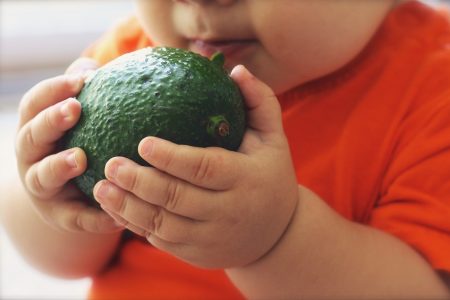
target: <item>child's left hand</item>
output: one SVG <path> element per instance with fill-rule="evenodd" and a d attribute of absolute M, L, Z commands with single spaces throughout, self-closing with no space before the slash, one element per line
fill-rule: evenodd
<path fill-rule="evenodd" d="M 188 262 L 202 267 L 223 268 L 242 266 L 254 262 L 271 250 L 284 233 L 290 221 L 298 201 L 298 188 L 287 141 L 283 131 L 279 103 L 271 89 L 253 76 L 243 66 L 237 66 L 231 75 L 240 87 L 248 108 L 248 129 L 238 153 L 219 148 L 201 148 L 179 145 L 153 137 L 144 138 L 139 145 L 139 153 L 152 167 L 141 166 L 126 158 L 116 157 L 110 160 L 105 167 L 106 179 L 95 185 L 94 194 L 104 210 L 133 232 L 146 237 L 151 244 Z"/>

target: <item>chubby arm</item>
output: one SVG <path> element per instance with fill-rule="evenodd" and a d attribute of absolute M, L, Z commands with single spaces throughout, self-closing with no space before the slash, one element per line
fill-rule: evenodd
<path fill-rule="evenodd" d="M 300 297 L 308 299 L 449 299 L 450 291 L 440 277 L 418 253 L 401 241 L 390 235 L 372 228 L 348 221 L 329 208 L 318 196 L 303 187 L 299 187 L 299 202 L 292 220 L 283 237 L 271 251 L 259 260 L 246 266 L 228 269 L 227 274 L 242 292 L 251 299 L 287 299 Z"/>
<path fill-rule="evenodd" d="M 116 250 L 122 230 L 109 216 L 100 210 L 87 206 L 81 202 L 83 195 L 68 181 L 83 172 L 86 167 L 86 158 L 83 151 L 78 148 L 58 152 L 57 142 L 64 132 L 76 124 L 81 112 L 80 104 L 74 99 L 69 98 L 76 95 L 83 85 L 84 75 L 62 75 L 42 81 L 24 95 L 19 108 L 19 125 L 16 141 L 16 151 L 18 174 L 11 174 L 10 182 L 1 182 L 0 220 L 11 240 L 18 250 L 29 263 L 44 272 L 63 277 L 80 277 L 94 274 L 104 267 Z M 68 73 L 79 73 L 96 67 L 93 61 L 81 58 L 69 67 Z"/>
<path fill-rule="evenodd" d="M 316 298 L 395 299 L 444 298 L 450 295 L 445 285 L 428 264 L 413 249 L 386 233 L 345 220 L 326 205 L 324 201 L 305 188 L 297 185 L 287 141 L 282 128 L 280 107 L 272 91 L 242 67 L 238 65 L 231 74 L 245 96 L 248 109 L 248 129 L 238 153 L 216 148 L 204 149 L 175 144 L 153 137 L 144 138 L 139 147 L 139 154 L 154 167 L 144 167 L 122 157 L 113 158 L 107 164 L 105 170 L 107 179 L 96 184 L 94 193 L 101 206 L 117 221 L 136 233 L 146 237 L 151 244 L 192 264 L 208 268 L 224 268 L 235 285 L 249 298 L 285 299 Z"/>
<path fill-rule="evenodd" d="M 8 181 L 1 182 L 2 199 L 0 203 L 0 217 L 1 223 L 15 247 L 27 262 L 38 270 L 53 276 L 68 278 L 78 278 L 96 274 L 106 265 L 116 250 L 120 237 L 120 233 L 101 234 L 86 232 L 70 232 L 57 229 L 42 220 L 31 203 L 30 197 L 24 189 L 18 178 L 12 178 Z"/>

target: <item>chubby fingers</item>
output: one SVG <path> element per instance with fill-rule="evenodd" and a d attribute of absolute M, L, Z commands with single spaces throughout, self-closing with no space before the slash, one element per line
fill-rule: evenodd
<path fill-rule="evenodd" d="M 114 185 L 129 192 L 148 203 L 164 208 L 166 210 L 178 215 L 197 220 L 206 220 L 212 217 L 215 213 L 219 200 L 215 191 L 206 190 L 169 175 L 154 168 L 141 166 L 130 160 L 120 157 L 114 157 L 106 165 L 105 170 L 106 178 L 111 182 L 105 181 L 98 183 L 94 189 L 94 194 L 101 204 L 107 204 L 111 197 L 116 196 Z M 136 198 L 119 198 L 115 206 L 120 208 L 121 212 L 132 217 L 132 213 L 128 214 L 129 207 L 135 206 Z"/>
<path fill-rule="evenodd" d="M 73 199 L 69 198 L 65 199 L 58 198 L 46 203 L 39 203 L 40 206 L 47 206 L 49 214 L 43 218 L 53 227 L 62 229 L 66 231 L 73 232 L 110 233 L 118 232 L 124 229 L 124 226 L 116 222 L 113 218 L 103 211 L 87 205 L 78 199 Z M 79 191 L 78 190 L 73 193 L 78 195 Z"/>
<path fill-rule="evenodd" d="M 239 169 L 246 160 L 241 159 L 242 154 L 215 147 L 209 148 L 201 148 L 182 145 L 178 145 L 166 140 L 154 137 L 147 137 L 140 142 L 138 149 L 140 156 L 150 164 L 160 170 L 197 186 L 218 191 L 222 191 L 230 189 L 239 179 L 240 174 Z"/>
<path fill-rule="evenodd" d="M 27 171 L 24 179 L 29 192 L 38 198 L 43 197 L 50 197 L 54 195 L 71 179 L 82 174 L 86 168 L 87 162 L 84 152 L 79 148 L 73 148 L 46 157 L 42 160 L 32 165 Z"/>
<path fill-rule="evenodd" d="M 33 203 L 43 212 L 42 217 L 50 224 L 57 228 L 63 229 L 72 232 L 112 233 L 122 230 L 123 226 L 117 223 L 108 215 L 102 211 L 87 205 L 81 199 L 85 196 L 73 185 L 67 185 L 69 180 L 81 174 L 85 171 L 87 163 L 85 154 L 80 148 L 72 148 L 59 153 L 48 156 L 42 160 L 32 165 L 27 171 L 24 177 L 28 192 L 35 197 Z"/>
<path fill-rule="evenodd" d="M 94 193 L 102 208 L 115 219 L 118 223 L 139 235 L 146 237 L 151 235 L 155 235 L 167 241 L 179 243 L 186 243 L 195 239 L 195 234 L 192 234 L 201 222 L 172 212 L 163 207 L 152 204 L 143 200 L 132 193 L 122 189 L 114 184 L 105 180 L 98 183 L 94 189 Z"/>
<path fill-rule="evenodd" d="M 234 81 L 238 84 L 245 99 L 248 113 L 248 126 L 260 133 L 261 137 L 265 139 L 266 135 L 270 138 L 274 134 L 279 134 L 283 132 L 281 117 L 281 108 L 278 100 L 272 89 L 253 75 L 242 65 L 237 65 L 232 71 L 230 75 Z"/>
<path fill-rule="evenodd" d="M 42 158 L 47 155 L 50 150 L 54 147 L 54 143 L 64 135 L 65 131 L 75 125 L 80 116 L 81 110 L 81 106 L 79 102 L 72 98 L 66 100 L 53 105 L 37 114 L 38 115 L 20 129 L 17 136 L 16 147 L 18 157 L 25 162 L 30 163 Z"/>
<path fill-rule="evenodd" d="M 84 76 L 81 74 L 73 74 L 71 75 L 63 75 L 41 81 L 28 91 L 23 97 L 19 106 L 19 124 L 22 126 L 37 115 L 41 111 L 48 107 L 66 99 L 77 95 L 81 89 L 84 83 Z"/>

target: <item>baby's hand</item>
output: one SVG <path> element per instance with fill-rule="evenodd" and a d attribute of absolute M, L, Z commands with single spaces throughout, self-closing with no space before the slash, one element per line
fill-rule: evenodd
<path fill-rule="evenodd" d="M 231 76 L 238 83 L 245 98 L 248 109 L 249 126 L 238 153 L 218 148 L 200 148 L 178 145 L 153 137 L 146 138 L 139 144 L 139 154 L 155 168 L 140 166 L 128 159 L 117 157 L 110 160 L 105 167 L 107 179 L 98 183 L 94 190 L 94 194 L 104 209 L 119 222 L 136 233 L 146 237 L 150 243 L 191 263 L 204 267 L 225 268 L 245 265 L 257 260 L 271 250 L 286 230 L 298 200 L 298 188 L 287 141 L 283 132 L 279 104 L 271 89 L 255 78 L 241 65 L 234 69 Z"/>
<path fill-rule="evenodd" d="M 80 117 L 81 109 L 80 103 L 72 97 L 78 94 L 83 85 L 84 77 L 81 73 L 96 67 L 92 60 L 80 59 L 69 67 L 67 74 L 42 81 L 29 90 L 22 99 L 19 108 L 19 126 L 16 141 L 16 153 L 19 172 L 23 183 L 41 217 L 56 228 L 73 231 L 108 232 L 117 231 L 118 227 L 108 215 L 101 211 L 87 206 L 82 202 L 83 196 L 73 185 L 68 183 L 69 180 L 83 173 L 86 167 L 86 157 L 82 149 L 76 148 L 58 152 L 57 141 L 64 135 L 67 130 L 75 125 Z"/>

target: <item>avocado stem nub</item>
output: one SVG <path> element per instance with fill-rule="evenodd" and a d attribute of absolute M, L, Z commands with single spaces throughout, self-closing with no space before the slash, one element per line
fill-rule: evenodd
<path fill-rule="evenodd" d="M 224 137 L 229 135 L 229 124 L 226 122 L 224 121 L 220 123 L 217 128 L 217 133 L 220 135 L 218 136 Z"/>
<path fill-rule="evenodd" d="M 214 64 L 220 67 L 223 67 L 225 62 L 225 58 L 223 53 L 218 51 L 219 52 L 216 52 L 210 57 L 210 61 Z"/>
<path fill-rule="evenodd" d="M 230 125 L 229 123 L 224 116 L 220 115 L 216 115 L 209 118 L 209 121 L 207 127 L 207 131 L 209 135 L 215 138 L 219 138 L 228 136 L 230 133 Z"/>

